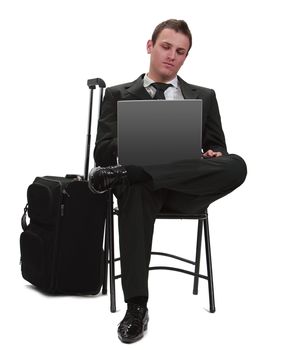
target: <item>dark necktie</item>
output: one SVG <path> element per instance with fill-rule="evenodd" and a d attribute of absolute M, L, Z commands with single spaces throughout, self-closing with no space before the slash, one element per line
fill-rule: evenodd
<path fill-rule="evenodd" d="M 155 95 L 154 95 L 153 99 L 161 99 L 165 100 L 165 96 L 164 93 L 170 86 L 174 86 L 172 84 L 160 83 L 152 83 L 151 85 L 155 87 L 156 91 Z"/>

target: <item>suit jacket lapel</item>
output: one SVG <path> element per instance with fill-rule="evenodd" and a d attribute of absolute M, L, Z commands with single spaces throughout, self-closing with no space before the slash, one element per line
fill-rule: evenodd
<path fill-rule="evenodd" d="M 141 99 L 143 100 L 148 99 L 152 99 L 143 85 L 143 80 L 144 74 L 143 74 L 136 80 L 127 88 L 128 93 L 137 98 L 135 99 Z"/>
<path fill-rule="evenodd" d="M 178 75 L 178 78 L 182 94 L 185 99 L 197 99 L 198 97 L 198 92 L 195 86 L 191 85 L 187 83 L 181 78 Z"/>

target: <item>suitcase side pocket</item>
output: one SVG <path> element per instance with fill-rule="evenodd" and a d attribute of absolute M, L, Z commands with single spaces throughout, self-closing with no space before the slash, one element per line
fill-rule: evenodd
<path fill-rule="evenodd" d="M 20 240 L 21 262 L 21 268 L 22 274 L 24 279 L 37 286 L 42 287 L 46 283 L 44 282 L 45 260 L 44 243 L 42 238 L 31 230 L 28 229 L 21 233 Z"/>
<path fill-rule="evenodd" d="M 58 252 L 57 241 L 57 237 L 59 233 L 60 225 L 60 213 L 62 194 L 62 187 L 60 181 L 37 177 L 34 181 L 28 188 L 27 195 L 28 203 L 24 210 L 24 214 L 22 218 L 22 223 L 23 231 L 20 237 L 21 263 L 22 277 L 32 284 L 46 292 L 54 294 L 56 292 L 54 288 L 56 275 L 56 264 Z M 27 213 L 30 220 L 29 225 L 26 222 Z"/>

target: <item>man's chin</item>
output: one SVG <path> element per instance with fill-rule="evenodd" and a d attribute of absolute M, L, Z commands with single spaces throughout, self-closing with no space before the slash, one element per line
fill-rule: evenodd
<path fill-rule="evenodd" d="M 169 70 L 169 69 L 165 70 L 164 70 L 160 72 L 160 76 L 163 80 L 164 81 L 170 81 L 174 79 L 176 77 L 177 73 Z"/>

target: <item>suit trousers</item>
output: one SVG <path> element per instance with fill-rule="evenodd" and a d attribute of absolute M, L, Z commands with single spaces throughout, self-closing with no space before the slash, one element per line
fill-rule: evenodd
<path fill-rule="evenodd" d="M 246 163 L 240 156 L 232 154 L 219 157 L 193 160 L 186 160 L 168 164 L 149 166 L 142 167 L 153 179 L 149 181 L 128 185 L 124 184 L 116 187 L 114 192 L 118 202 L 119 214 L 118 218 L 122 284 L 125 302 L 131 298 L 139 296 L 148 296 L 148 276 L 155 219 L 158 213 L 162 210 L 195 214 L 204 212 L 212 202 L 230 193 L 244 182 L 247 172 Z"/>

